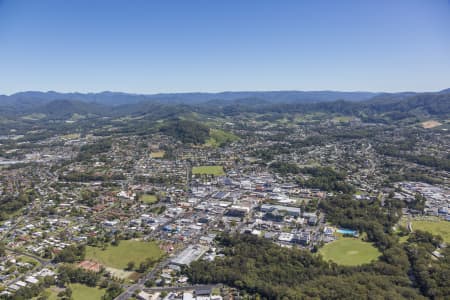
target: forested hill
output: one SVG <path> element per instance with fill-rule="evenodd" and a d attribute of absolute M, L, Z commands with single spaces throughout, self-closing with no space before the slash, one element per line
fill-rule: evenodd
<path fill-rule="evenodd" d="M 273 112 L 278 113 L 293 113 L 297 112 L 302 113 L 314 112 L 335 113 L 339 113 L 356 116 L 367 115 L 373 115 L 390 113 L 399 115 L 399 119 L 403 116 L 419 115 L 440 116 L 446 117 L 450 112 L 450 93 L 426 93 L 399 97 L 398 95 L 391 96 L 387 95 L 362 102 L 353 102 L 341 100 L 330 102 L 324 102 L 304 104 L 292 103 L 270 104 L 250 105 L 252 104 L 237 104 L 215 107 L 212 103 L 209 107 L 210 109 L 227 113 L 234 114 L 244 112 L 267 113 Z"/>
<path fill-rule="evenodd" d="M 42 104 L 57 100 L 73 100 L 112 106 L 119 105 L 132 104 L 147 101 L 170 104 L 194 104 L 205 103 L 211 101 L 230 103 L 234 101 L 239 101 L 243 99 L 257 99 L 274 103 L 306 103 L 335 101 L 341 99 L 352 101 L 364 101 L 380 94 L 379 93 L 363 92 L 318 91 L 267 91 L 257 92 L 253 91 L 237 92 L 205 93 L 178 93 L 156 94 L 147 95 L 143 94 L 135 94 L 116 92 L 86 93 L 59 93 L 51 91 L 49 92 L 21 92 L 8 96 L 0 95 L 0 106 L 11 106 L 27 104 Z"/>
<path fill-rule="evenodd" d="M 22 93 L 9 96 L 0 96 L 0 116 L 23 116 L 39 113 L 39 119 L 68 119 L 76 115 L 96 117 L 146 116 L 151 119 L 177 116 L 184 113 L 194 112 L 211 116 L 238 115 L 242 113 L 273 114 L 308 113 L 320 112 L 327 113 L 335 113 L 359 117 L 365 121 L 376 122 L 394 121 L 409 118 L 425 119 L 431 117 L 444 118 L 450 114 L 450 91 L 444 91 L 433 93 L 408 93 L 386 94 L 331 92 L 241 92 L 210 94 L 202 93 L 152 95 L 148 96 L 117 93 L 85 94 L 74 93 L 70 94 L 46 93 Z M 60 99 L 48 101 L 56 97 L 67 97 Z M 129 103 L 123 104 L 127 98 Z"/>

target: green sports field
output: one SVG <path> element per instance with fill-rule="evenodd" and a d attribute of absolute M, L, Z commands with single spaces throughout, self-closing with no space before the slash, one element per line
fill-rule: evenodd
<path fill-rule="evenodd" d="M 450 243 L 450 222 L 446 221 L 429 221 L 416 220 L 412 221 L 412 226 L 413 230 L 420 230 L 429 232 L 435 235 L 439 235 L 443 238 L 445 242 Z"/>
<path fill-rule="evenodd" d="M 125 269 L 129 261 L 133 261 L 136 266 L 148 258 L 152 258 L 156 261 L 162 257 L 164 253 L 155 242 L 147 242 L 128 240 L 124 240 L 117 246 L 110 246 L 105 250 L 100 249 L 102 248 L 88 246 L 86 249 L 86 259 L 96 261 L 105 266 L 120 269 Z"/>
<path fill-rule="evenodd" d="M 200 166 L 196 167 L 193 167 L 192 172 L 192 174 L 197 175 L 209 175 L 220 176 L 225 175 L 225 173 L 222 166 Z"/>
<path fill-rule="evenodd" d="M 413 231 L 420 230 L 429 232 L 435 235 L 440 235 L 446 243 L 450 243 L 450 222 L 433 217 L 426 217 L 424 218 L 418 218 L 412 220 L 412 227 Z M 403 218 L 400 223 L 406 227 L 407 225 L 407 219 Z"/>
<path fill-rule="evenodd" d="M 377 259 L 381 254 L 378 249 L 374 247 L 371 243 L 365 242 L 359 239 L 351 238 L 340 238 L 333 242 L 327 244 L 321 248 L 319 252 L 325 260 L 330 260 L 338 264 L 343 265 L 353 266 L 368 263 L 372 261 Z"/>
<path fill-rule="evenodd" d="M 75 283 L 70 285 L 70 286 L 72 290 L 72 298 L 74 299 L 97 300 L 101 300 L 103 295 L 105 294 L 105 290 L 97 288 L 89 287 L 85 285 Z"/>
<path fill-rule="evenodd" d="M 72 290 L 72 299 L 76 300 L 80 299 L 87 300 L 101 300 L 103 295 L 105 294 L 105 289 L 101 289 L 97 287 L 89 287 L 85 285 L 76 283 L 73 283 L 69 285 Z M 53 288 L 46 288 L 40 295 L 44 297 L 49 300 L 54 300 L 61 299 L 57 297 L 58 292 Z"/>
<path fill-rule="evenodd" d="M 139 200 L 146 204 L 153 204 L 158 202 L 156 195 L 144 194 L 139 197 Z"/>

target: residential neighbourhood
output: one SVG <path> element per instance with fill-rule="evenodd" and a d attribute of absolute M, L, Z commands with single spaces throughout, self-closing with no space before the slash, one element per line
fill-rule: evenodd
<path fill-rule="evenodd" d="M 0 227 L 0 235 L 5 253 L 0 264 L 1 296 L 12 296 L 20 289 L 32 286 L 43 280 L 50 282 L 48 290 L 52 293 L 65 292 L 57 284 L 61 278 L 60 265 L 69 262 L 76 262 L 78 268 L 101 275 L 106 285 L 117 282 L 121 291 L 117 299 L 228 299 L 237 291 L 225 286 L 198 286 L 191 283 L 183 270 L 195 261 L 213 261 L 225 255 L 216 240 L 222 234 L 253 235 L 283 247 L 303 249 L 317 254 L 325 245 L 349 238 L 364 239 L 365 234 L 356 228 L 344 228 L 331 222 L 322 206 L 323 202 L 353 189 L 353 200 L 362 203 L 377 201 L 382 205 L 391 198 L 403 202 L 402 216 L 409 216 L 409 223 L 404 224 L 410 231 L 414 230 L 413 218 L 426 216 L 449 222 L 450 189 L 448 185 L 449 173 L 441 170 L 435 171 L 436 183 L 403 180 L 390 184 L 385 160 L 392 166 L 401 162 L 393 156 L 384 156 L 376 139 L 352 140 L 336 139 L 294 148 L 309 138 L 318 138 L 313 130 L 320 130 L 330 137 L 337 131 L 371 130 L 382 136 L 392 134 L 380 125 L 361 123 L 359 119 L 352 119 L 348 122 L 321 121 L 292 123 L 287 127 L 289 133 L 280 141 L 276 138 L 281 132 L 284 124 L 248 121 L 245 125 L 235 125 L 243 120 L 236 119 L 223 123 L 220 129 L 241 136 L 221 147 L 202 146 L 182 143 L 172 136 L 157 132 L 143 136 L 121 135 L 97 136 L 95 130 L 87 134 L 67 134 L 54 136 L 32 143 L 26 141 L 7 151 L 11 158 L 2 159 L 0 195 L 5 198 L 12 194 L 25 204 L 20 210 L 5 211 Z M 438 132 L 434 141 L 435 150 L 448 148 L 448 141 Z M 77 246 L 83 246 L 82 261 L 67 255 Z M 14 135 L 1 137 L 7 144 L 24 138 Z M 411 163 L 410 167 L 427 170 L 424 166 Z M 319 182 L 317 178 L 327 178 L 325 183 Z M 285 153 L 286 147 L 294 150 Z"/>

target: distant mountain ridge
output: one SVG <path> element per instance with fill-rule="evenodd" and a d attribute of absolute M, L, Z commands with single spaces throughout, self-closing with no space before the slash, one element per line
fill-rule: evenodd
<path fill-rule="evenodd" d="M 290 113 L 297 112 L 301 113 L 319 111 L 327 113 L 343 113 L 353 115 L 364 115 L 375 116 L 389 113 L 396 118 L 415 116 L 444 116 L 450 113 L 450 89 L 432 93 L 417 93 L 413 92 L 389 93 L 318 91 L 309 92 L 297 91 L 245 92 L 200 93 L 184 93 L 145 95 L 131 94 L 116 92 L 88 93 L 24 92 L 18 93 L 8 96 L 0 96 L 0 114 L 4 116 L 22 116 L 37 113 L 43 114 L 48 119 L 66 119 L 76 114 L 88 116 L 123 116 L 132 115 L 136 116 L 151 115 L 161 117 L 175 117 L 180 114 L 190 112 L 197 112 L 209 115 L 228 114 L 238 114 L 244 112 L 267 113 Z"/>
<path fill-rule="evenodd" d="M 73 100 L 113 106 L 119 105 L 130 104 L 146 101 L 151 101 L 174 104 L 178 103 L 187 104 L 197 104 L 216 100 L 227 102 L 245 99 L 259 99 L 263 101 L 287 103 L 297 102 L 301 103 L 322 102 L 341 100 L 354 101 L 362 101 L 367 100 L 379 94 L 380 93 L 362 92 L 319 91 L 270 91 L 254 92 L 250 91 L 238 92 L 202 93 L 183 93 L 151 94 L 147 95 L 143 94 L 136 94 L 117 92 L 111 92 L 107 91 L 98 93 L 60 93 L 52 91 L 44 92 L 29 91 L 16 93 L 9 96 L 4 95 L 0 95 L 0 106 L 7 106 L 29 104 L 41 104 L 56 100 Z"/>

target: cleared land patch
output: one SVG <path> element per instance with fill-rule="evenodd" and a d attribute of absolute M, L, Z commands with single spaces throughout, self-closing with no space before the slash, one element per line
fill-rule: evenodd
<path fill-rule="evenodd" d="M 148 194 L 144 194 L 139 197 L 139 200 L 146 204 L 153 204 L 158 202 L 156 195 Z"/>
<path fill-rule="evenodd" d="M 75 283 L 70 285 L 70 286 L 72 290 L 72 295 L 73 299 L 94 300 L 101 300 L 103 295 L 105 294 L 105 290 L 99 288 L 89 287 L 85 285 Z"/>
<path fill-rule="evenodd" d="M 430 120 L 428 121 L 422 122 L 421 124 L 423 128 L 428 129 L 429 129 L 440 126 L 443 124 L 439 122 L 434 120 Z"/>
<path fill-rule="evenodd" d="M 324 258 L 326 260 L 330 260 L 338 264 L 343 265 L 353 266 L 368 263 L 372 261 L 377 259 L 381 254 L 378 249 L 374 247 L 371 243 L 365 242 L 359 239 L 353 238 L 347 238 L 343 237 L 322 247 L 319 252 Z"/>
<path fill-rule="evenodd" d="M 90 246 L 86 247 L 86 258 L 100 263 L 105 266 L 120 269 L 125 269 L 129 261 L 133 261 L 137 265 L 149 258 L 153 259 L 155 261 L 159 260 L 164 254 L 156 242 L 147 242 L 131 240 L 125 240 L 120 242 L 118 246 L 109 246 L 105 251 L 98 247 L 94 247 Z"/>
<path fill-rule="evenodd" d="M 80 138 L 80 134 L 78 133 L 74 133 L 70 134 L 62 135 L 61 138 L 65 140 L 71 140 Z"/>
<path fill-rule="evenodd" d="M 440 235 L 446 243 L 450 243 L 450 222 L 442 220 L 438 218 L 429 217 L 427 218 L 415 219 L 411 220 L 412 224 L 412 230 L 414 231 L 419 230 L 426 231 L 435 235 Z M 406 227 L 408 222 L 406 218 L 401 219 L 401 225 Z M 405 241 L 408 238 L 404 238 Z"/>
<path fill-rule="evenodd" d="M 347 116 L 337 116 L 332 119 L 332 120 L 336 122 L 340 122 L 345 123 L 349 122 L 353 120 L 353 117 Z"/>
<path fill-rule="evenodd" d="M 72 291 L 72 299 L 95 300 L 101 300 L 105 293 L 105 289 L 101 289 L 97 287 L 89 287 L 85 285 L 76 283 L 73 283 L 69 285 Z M 51 287 L 44 290 L 40 295 L 45 297 L 49 300 L 54 300 L 61 299 L 57 296 L 59 292 L 65 290 L 55 287 Z M 37 298 L 32 299 L 38 299 Z"/>
<path fill-rule="evenodd" d="M 192 172 L 192 174 L 197 175 L 209 175 L 220 176 L 225 175 L 225 173 L 222 166 L 200 166 L 196 167 L 193 167 Z"/>
<path fill-rule="evenodd" d="M 216 147 L 239 140 L 239 137 L 235 135 L 232 133 L 217 129 L 210 129 L 210 134 L 209 132 L 210 137 L 206 142 L 207 145 L 211 146 Z"/>
<path fill-rule="evenodd" d="M 150 156 L 152 157 L 150 158 L 163 158 L 165 154 L 165 151 L 158 151 L 154 152 L 151 152 Z"/>

